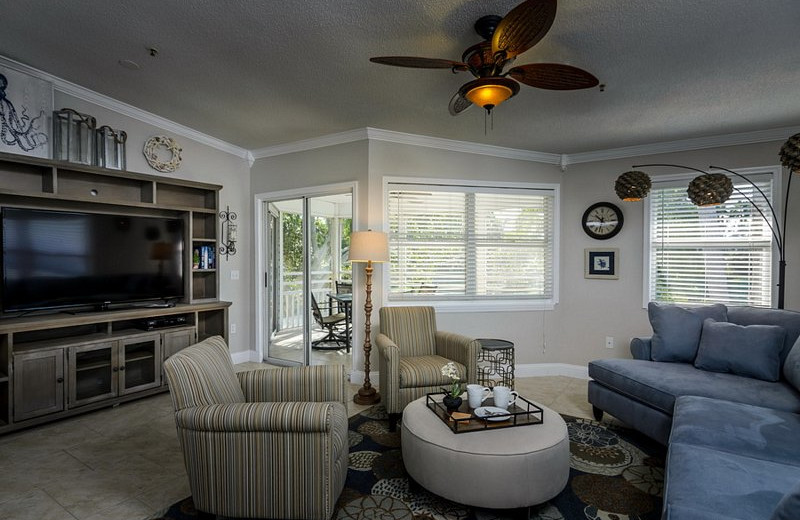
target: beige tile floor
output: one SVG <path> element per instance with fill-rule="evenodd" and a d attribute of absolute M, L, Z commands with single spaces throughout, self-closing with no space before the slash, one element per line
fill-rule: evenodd
<path fill-rule="evenodd" d="M 166 393 L 0 437 L 0 518 L 6 520 L 136 520 L 148 518 L 190 494 L 173 422 L 170 396 Z M 591 417 L 591 406 L 586 402 L 587 381 L 566 376 L 518 378 L 516 388 L 521 394 L 564 414 Z M 349 413 L 353 415 L 363 408 L 351 403 Z M 266 366 L 247 363 L 238 368 L 245 369 Z M 358 387 L 351 384 L 353 394 Z"/>

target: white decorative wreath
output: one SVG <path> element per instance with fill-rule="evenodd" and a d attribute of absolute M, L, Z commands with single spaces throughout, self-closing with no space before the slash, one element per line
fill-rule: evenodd
<path fill-rule="evenodd" d="M 148 139 L 145 143 L 143 153 L 149 165 L 157 171 L 167 173 L 176 171 L 180 167 L 182 159 L 181 156 L 182 149 L 173 138 L 166 136 L 155 136 Z M 168 161 L 160 160 L 158 155 L 161 148 L 167 151 L 172 155 Z"/>

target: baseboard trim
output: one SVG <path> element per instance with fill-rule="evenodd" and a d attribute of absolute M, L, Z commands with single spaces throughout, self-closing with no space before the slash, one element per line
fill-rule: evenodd
<path fill-rule="evenodd" d="M 536 364 L 518 364 L 515 368 L 515 377 L 559 376 L 564 376 L 588 380 L 589 378 L 587 366 L 562 363 L 540 363 Z"/>
<path fill-rule="evenodd" d="M 249 350 L 247 351 L 231 353 L 232 360 L 234 364 L 238 364 L 248 362 L 259 362 L 263 361 L 259 357 L 258 352 L 253 350 Z"/>

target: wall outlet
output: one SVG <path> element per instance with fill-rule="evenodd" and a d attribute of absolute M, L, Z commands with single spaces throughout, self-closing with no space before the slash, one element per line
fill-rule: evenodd
<path fill-rule="evenodd" d="M 230 334 L 233 335 L 237 333 L 237 326 L 235 323 L 231 323 L 230 326 Z"/>
<path fill-rule="evenodd" d="M 239 270 L 231 270 L 230 273 L 230 279 L 233 280 L 239 280 L 240 278 L 240 274 Z"/>
<path fill-rule="evenodd" d="M 609 349 L 613 349 L 615 347 L 614 342 L 614 338 L 612 337 L 606 337 L 605 340 L 605 347 Z"/>

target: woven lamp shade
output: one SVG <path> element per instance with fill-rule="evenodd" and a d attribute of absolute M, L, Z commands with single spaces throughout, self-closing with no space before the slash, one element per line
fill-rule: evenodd
<path fill-rule="evenodd" d="M 632 170 L 624 173 L 619 176 L 615 183 L 615 191 L 621 200 L 626 201 L 639 201 L 648 195 L 651 188 L 651 181 L 648 175 L 641 171 Z"/>
<path fill-rule="evenodd" d="M 687 193 L 690 200 L 697 206 L 711 206 L 721 204 L 728 200 L 733 191 L 733 184 L 729 177 L 720 173 L 714 173 L 701 175 L 692 180 L 688 186 Z"/>
<path fill-rule="evenodd" d="M 800 133 L 792 136 L 783 144 L 779 153 L 781 163 L 791 171 L 796 172 L 800 171 Z"/>

